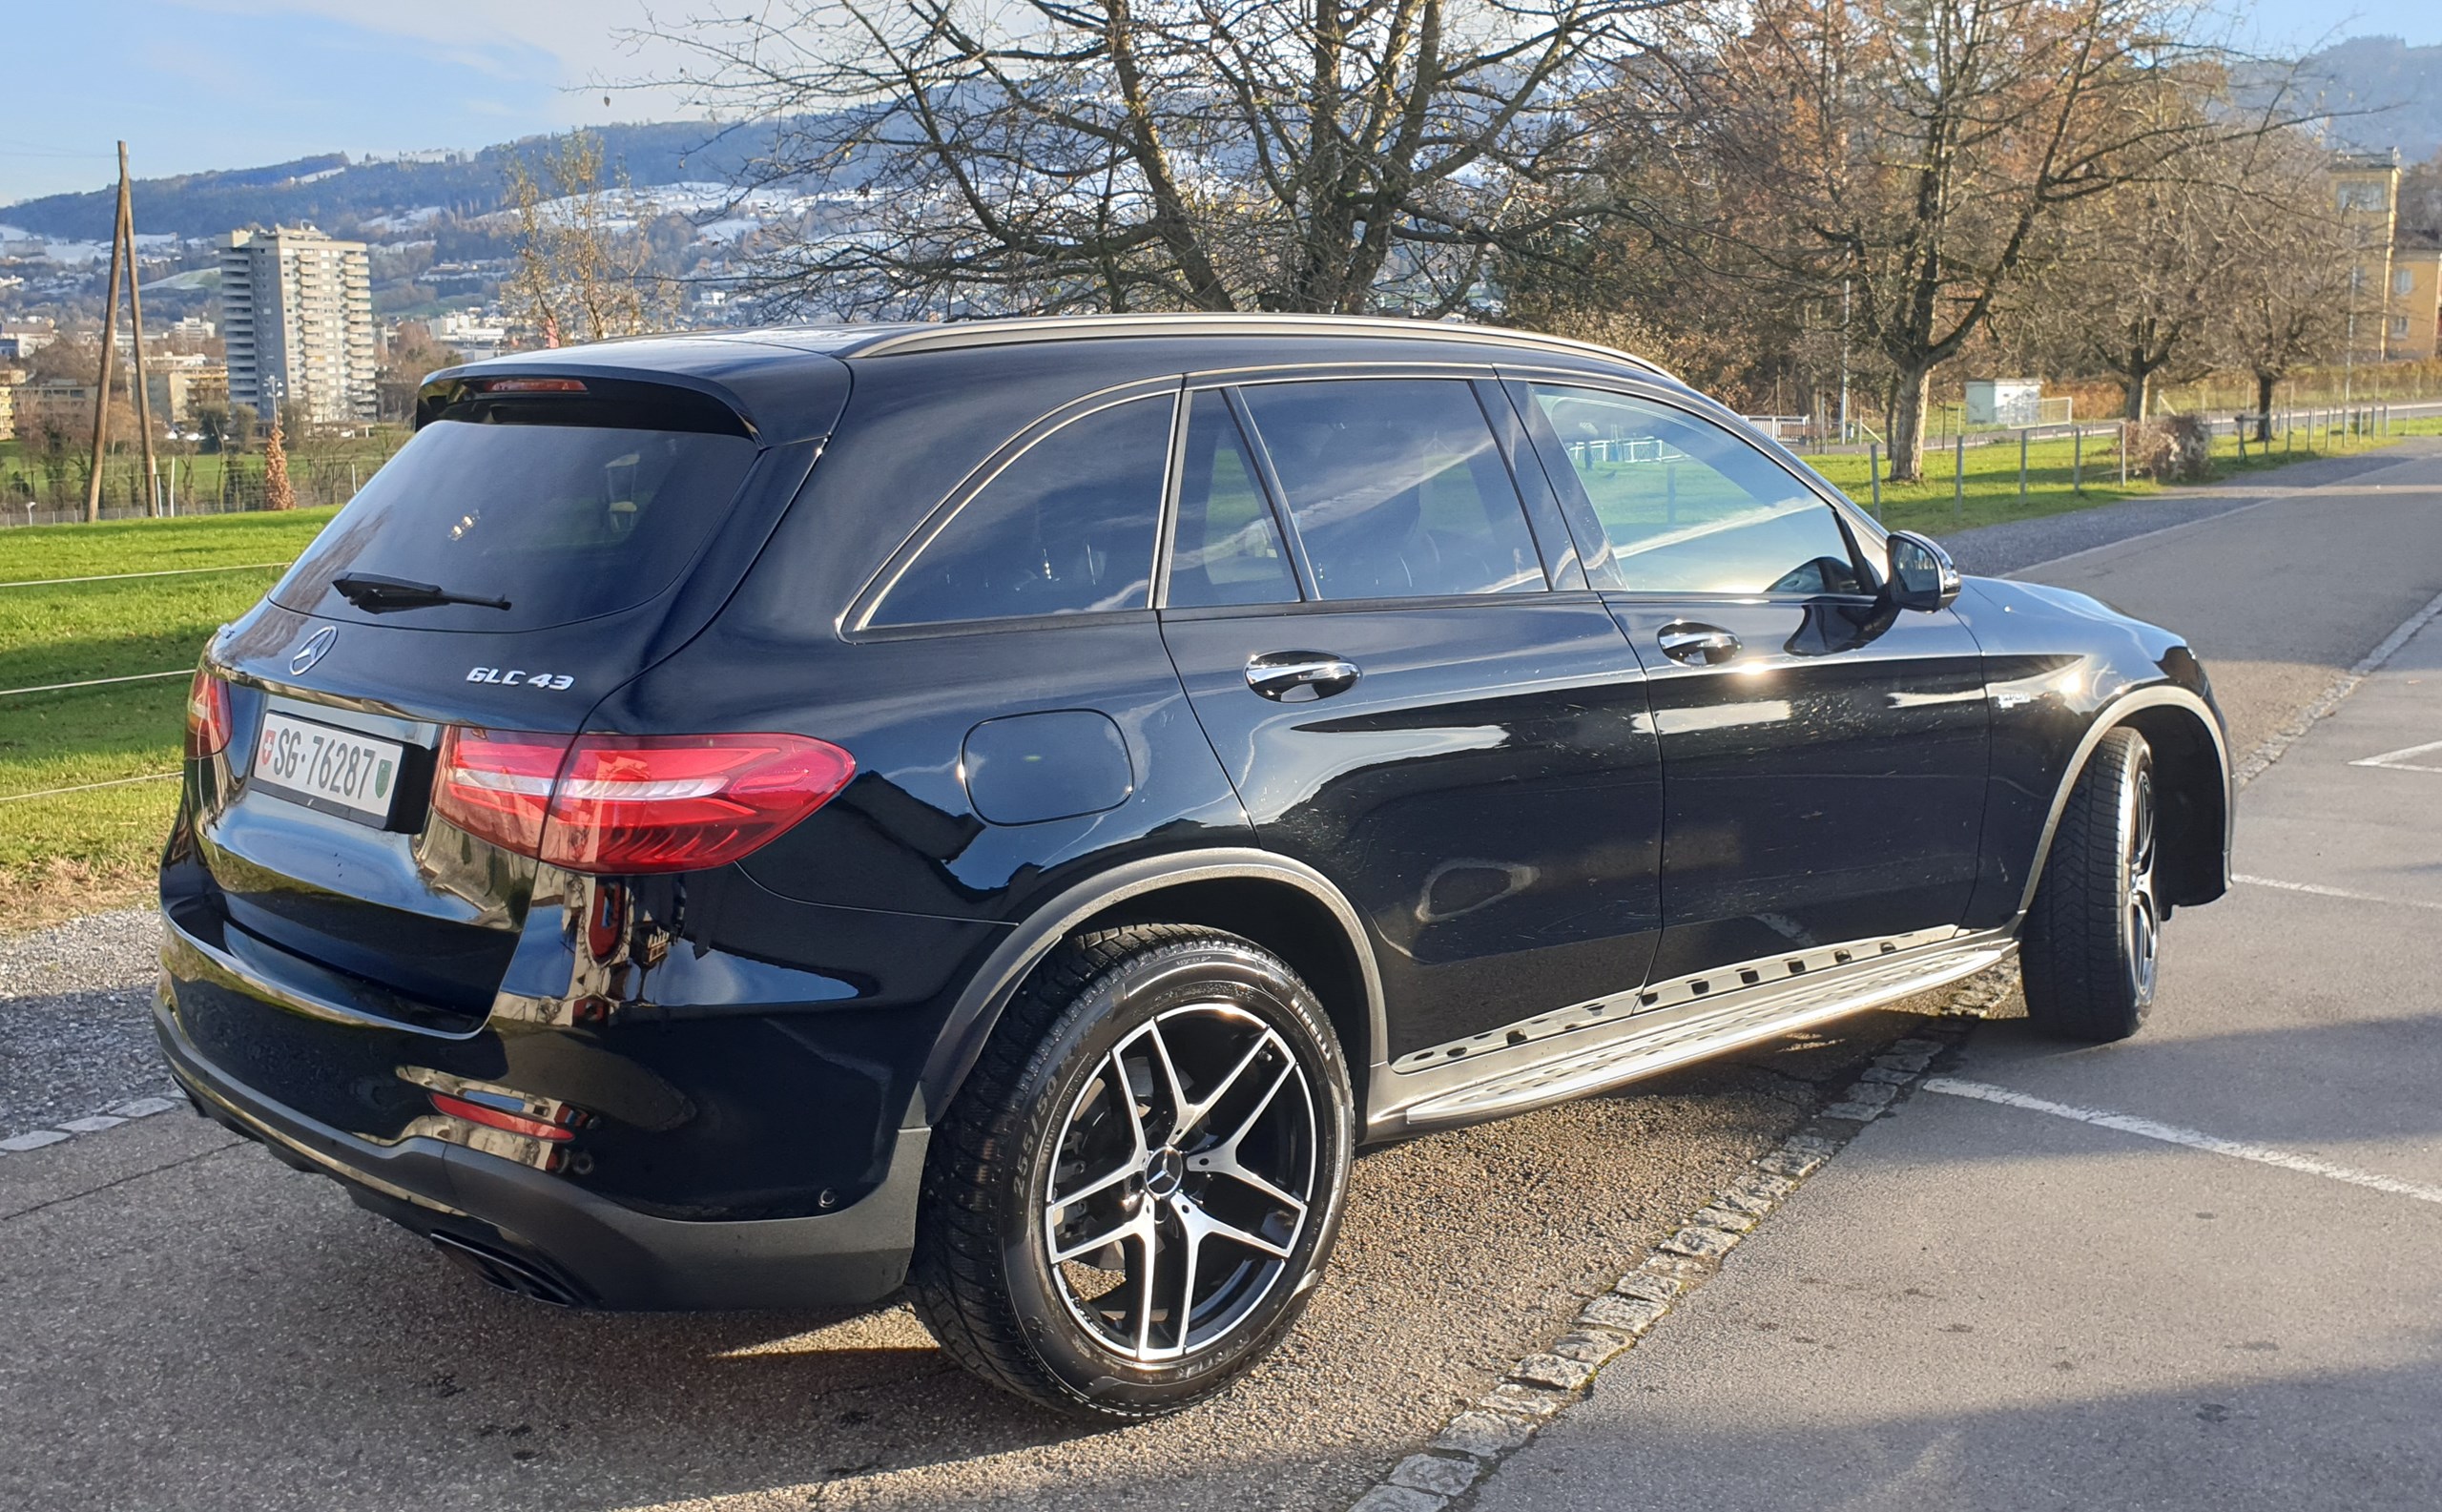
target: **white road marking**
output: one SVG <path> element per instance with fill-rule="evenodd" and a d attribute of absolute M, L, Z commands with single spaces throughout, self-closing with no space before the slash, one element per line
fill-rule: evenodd
<path fill-rule="evenodd" d="M 2404 759 L 2432 753 L 2442 753 L 2442 739 L 2351 761 L 2349 765 L 2363 767 L 2381 767 L 2430 773 L 2442 773 L 2442 765 L 2426 765 L 2412 764 Z"/>
<path fill-rule="evenodd" d="M 2299 882 L 2234 873 L 2231 880 L 2241 883 L 2337 899 L 2440 910 L 2442 903 L 2431 901 L 2392 898 L 2317 884 Z"/>
<path fill-rule="evenodd" d="M 2442 1189 L 2352 1169 L 2282 1150 L 2222 1138 L 2211 1134 L 2136 1116 L 2059 1103 L 1990 1084 L 1935 1076 L 1922 1084 L 1926 1091 L 1972 1099 L 2078 1121 L 2119 1131 L 2435 1204 L 2442 1204 Z"/>

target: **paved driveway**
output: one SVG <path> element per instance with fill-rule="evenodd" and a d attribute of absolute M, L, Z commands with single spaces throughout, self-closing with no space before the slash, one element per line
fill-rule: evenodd
<path fill-rule="evenodd" d="M 1876 1122 L 1729 1258 L 1717 1278 L 1598 1379 L 1594 1394 L 1500 1468 L 1479 1495 L 1483 1509 L 1842 1507 L 2272 1509 L 2442 1506 L 2442 620 L 2413 637 L 2245 792 L 2240 808 L 2239 883 L 2227 900 L 2172 922 L 2155 1019 L 2124 1046 L 2079 1048 L 2038 1037 L 2020 1021 L 1988 1024 L 1898 1111 Z M 2341 598 L 2404 609 L 2442 572 L 2442 493 L 2426 489 L 2366 501 L 2285 505 L 2045 572 L 2195 623 L 2222 597 L 2255 598 L 2261 612 L 2219 631 L 2243 690 L 2232 701 L 2261 730 L 2280 717 L 2262 668 L 2309 686 L 2351 642 L 2336 602 L 2293 602 L 2278 585 L 2295 577 Z M 2425 582 L 2370 585 L 2332 576 L 2362 540 L 2421 544 Z M 2189 574 L 2148 575 L 2145 559 L 2176 554 Z"/>

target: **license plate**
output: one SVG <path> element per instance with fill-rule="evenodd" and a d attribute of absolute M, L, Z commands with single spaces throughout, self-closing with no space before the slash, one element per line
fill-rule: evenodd
<path fill-rule="evenodd" d="M 265 716 L 249 777 L 252 785 L 292 802 L 378 827 L 387 823 L 401 774 L 403 748 L 400 744 L 272 712 Z"/>

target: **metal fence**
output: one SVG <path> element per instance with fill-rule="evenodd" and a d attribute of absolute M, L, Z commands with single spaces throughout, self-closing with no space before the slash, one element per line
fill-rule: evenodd
<path fill-rule="evenodd" d="M 107 520 L 258 511 L 266 507 L 260 453 L 177 455 L 160 458 L 156 474 L 148 479 L 140 458 L 114 456 L 104 463 L 101 517 Z M 24 453 L 0 459 L 0 527 L 82 522 L 91 469 L 89 459 Z M 292 491 L 300 508 L 347 503 L 386 459 L 390 447 L 381 452 L 320 454 L 312 450 L 292 450 L 286 458 Z"/>

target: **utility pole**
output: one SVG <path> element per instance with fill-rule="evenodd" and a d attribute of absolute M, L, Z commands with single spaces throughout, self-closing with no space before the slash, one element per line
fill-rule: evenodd
<path fill-rule="evenodd" d="M 117 143 L 119 160 L 118 230 L 126 244 L 127 291 L 129 301 L 136 405 L 140 427 L 147 493 L 145 511 L 148 517 L 159 511 L 159 479 L 155 448 L 155 429 L 149 407 L 149 395 L 139 288 L 140 279 L 132 216 L 132 192 L 125 142 Z"/>
<path fill-rule="evenodd" d="M 103 468 L 106 456 L 108 408 L 115 364 L 116 317 L 121 268 L 125 268 L 135 374 L 135 383 L 148 490 L 147 514 L 157 506 L 157 478 L 142 349 L 140 308 L 133 235 L 130 183 L 125 142 L 118 142 L 119 173 L 112 251 L 105 293 L 105 314 L 94 418 L 93 460 L 85 515 L 89 524 L 100 520 Z"/>
<path fill-rule="evenodd" d="M 93 455 L 86 507 L 86 521 L 93 524 L 100 520 L 101 495 L 107 434 L 108 406 L 115 362 L 114 345 L 116 323 L 117 295 L 124 245 L 120 231 L 125 223 L 126 185 L 123 169 L 119 189 L 119 215 L 114 220 L 108 278 L 105 293 L 105 321 L 102 335 L 94 417 Z"/>

